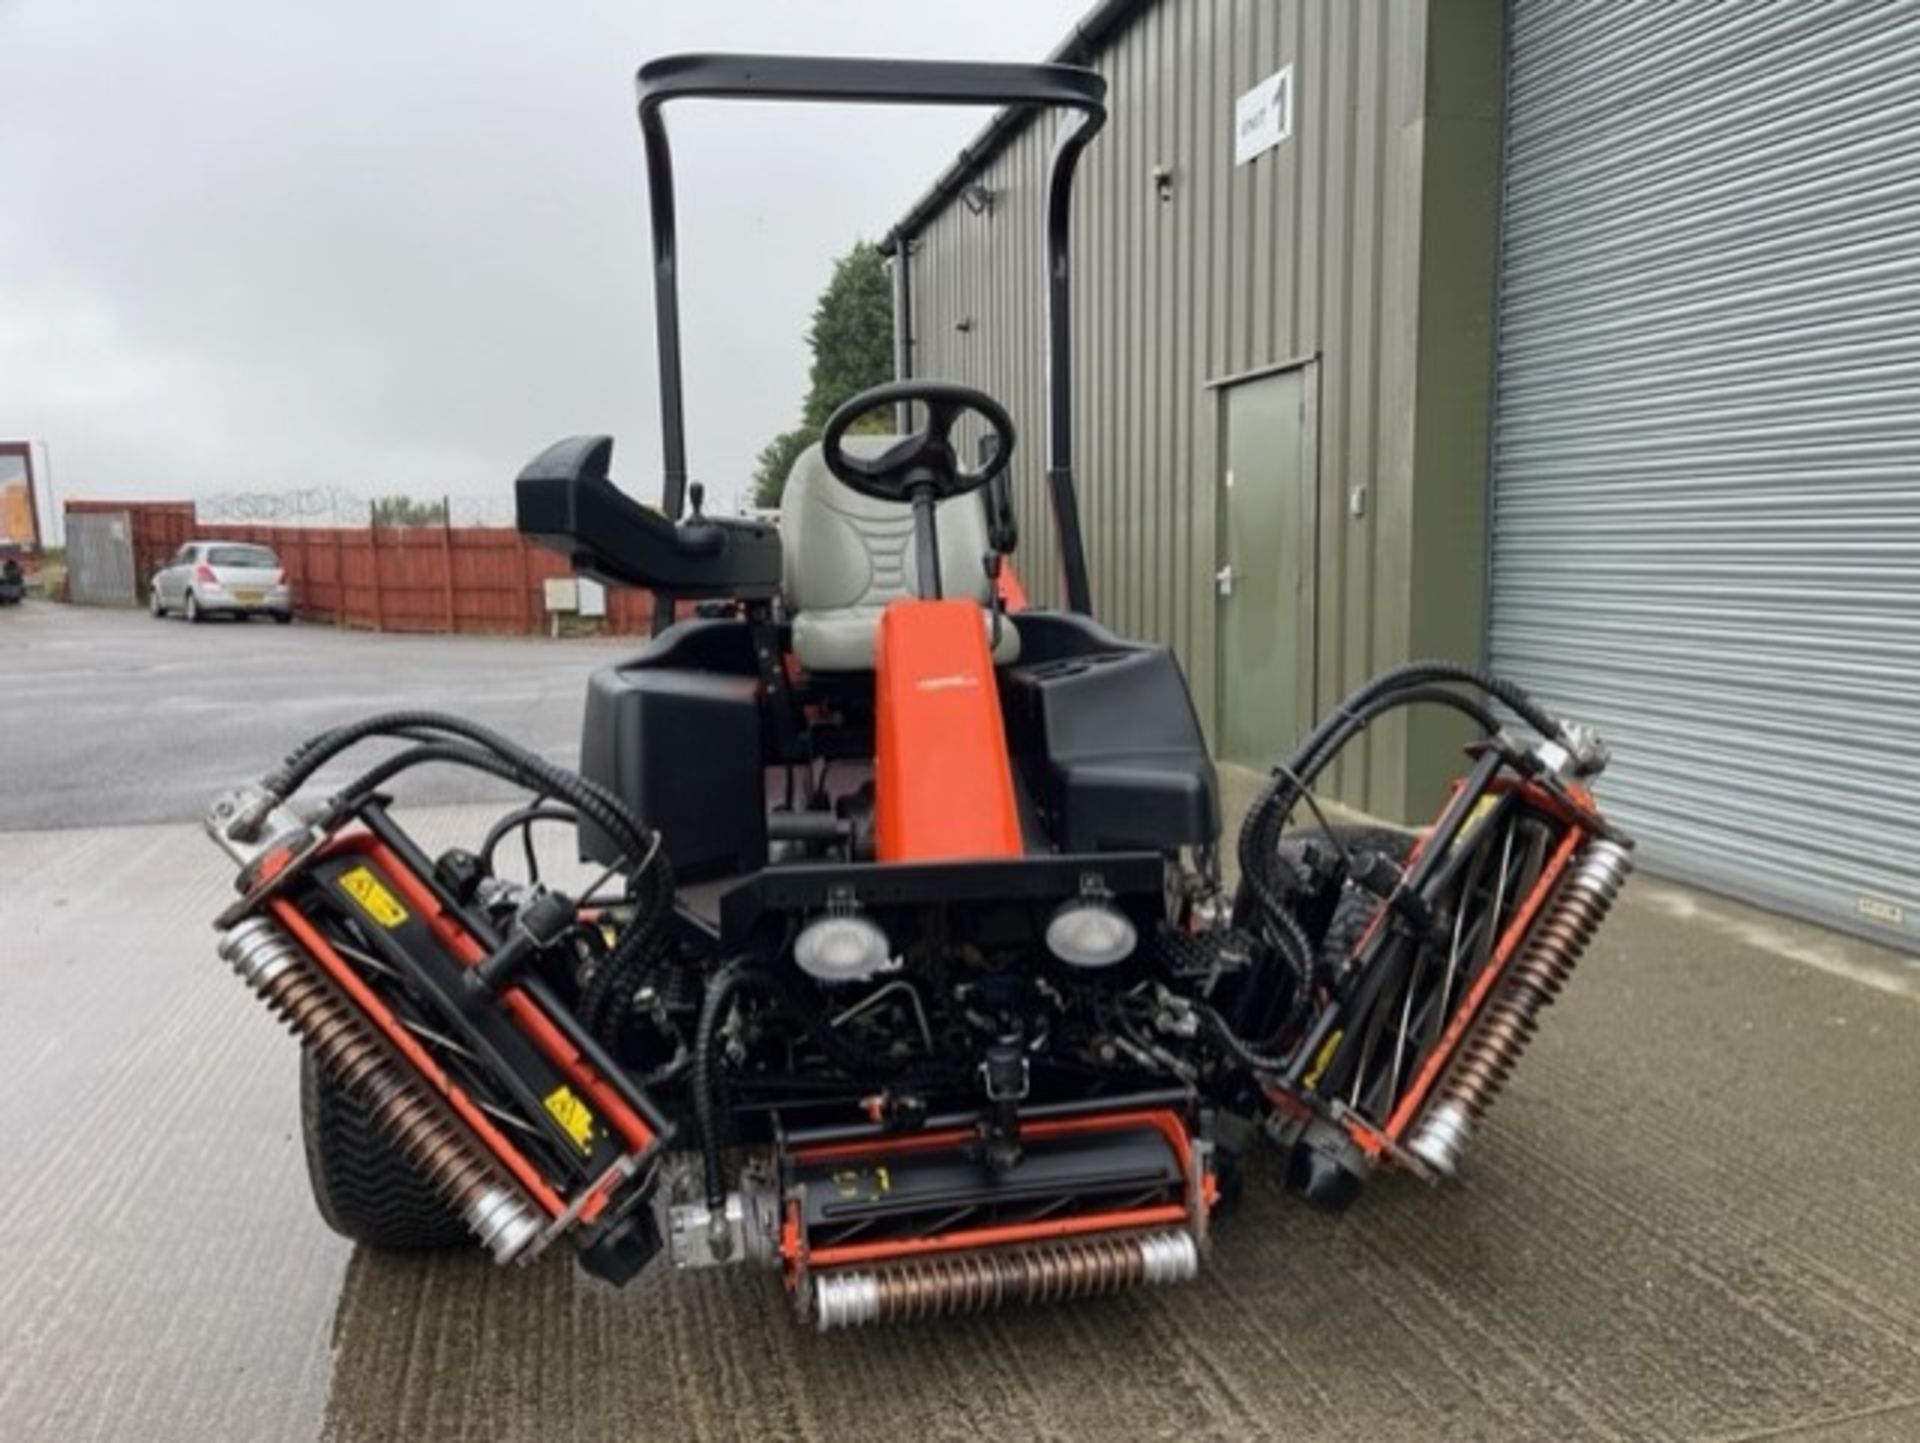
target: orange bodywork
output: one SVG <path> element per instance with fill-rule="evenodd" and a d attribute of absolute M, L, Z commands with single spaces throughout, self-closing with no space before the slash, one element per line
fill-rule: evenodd
<path fill-rule="evenodd" d="M 875 660 L 877 852 L 883 863 L 1019 857 L 1023 847 L 991 653 L 980 606 L 970 600 L 897 600 L 884 611 L 878 631 Z"/>
<path fill-rule="evenodd" d="M 1004 610 L 1011 614 L 1025 610 L 1030 604 L 1030 599 L 1011 561 L 1003 559 L 995 584 L 996 594 Z"/>

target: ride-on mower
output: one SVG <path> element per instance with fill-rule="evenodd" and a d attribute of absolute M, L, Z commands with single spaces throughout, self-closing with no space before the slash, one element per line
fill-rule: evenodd
<path fill-rule="evenodd" d="M 1068 198 L 1076 160 L 1103 120 L 1103 81 L 1077 68 L 689 55 L 640 70 L 640 118 L 649 162 L 665 443 L 663 508 L 644 508 L 610 482 L 611 439 L 580 437 L 548 448 L 517 479 L 518 526 L 603 580 L 653 589 L 662 611 L 650 645 L 590 678 L 579 774 L 455 716 L 403 711 L 326 732 L 211 808 L 206 827 L 239 867 L 238 898 L 219 920 L 221 954 L 305 1043 L 304 1122 L 313 1190 L 330 1224 L 371 1247 L 439 1246 L 473 1234 L 500 1262 L 531 1259 L 564 1237 L 592 1275 L 623 1283 L 663 1250 L 682 1269 L 742 1261 L 779 1271 L 802 1316 L 824 1330 L 1193 1278 L 1251 1147 L 1277 1146 L 1286 1183 L 1318 1207 L 1341 1208 L 1378 1169 L 1442 1181 L 1627 878 L 1630 846 L 1587 791 L 1605 750 L 1509 684 L 1452 663 L 1405 664 L 1349 695 L 1275 769 L 1236 835 L 1237 884 L 1225 876 L 1217 780 L 1182 673 L 1168 649 L 1119 638 L 1092 619 L 1071 462 Z M 1046 473 L 1066 606 L 1011 605 L 1013 419 L 991 396 L 951 383 L 907 378 L 852 398 L 793 469 L 777 525 L 707 517 L 684 464 L 673 197 L 662 106 L 681 97 L 990 104 L 1064 109 L 1047 184 L 1049 386 Z M 1293 823 L 1342 749 L 1384 715 L 1413 706 L 1448 707 L 1473 723 L 1462 779 L 1423 833 Z M 529 794 L 473 847 L 428 856 L 395 819 L 389 786 L 426 763 L 473 768 Z M 503 841 L 549 823 L 572 827 L 598 881 L 566 892 L 498 862 Z M 298 795 L 323 767 L 365 742 L 388 743 L 367 771 L 321 800 Z M 854 429 L 883 407 L 902 417 L 890 436 Z"/>

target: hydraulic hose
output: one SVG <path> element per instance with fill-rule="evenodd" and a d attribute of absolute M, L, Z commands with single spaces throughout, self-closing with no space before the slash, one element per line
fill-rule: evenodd
<path fill-rule="evenodd" d="M 1499 730 L 1499 722 L 1492 710 L 1453 688 L 1471 688 L 1501 703 L 1545 737 L 1560 737 L 1563 727 L 1520 686 L 1479 670 L 1446 661 L 1416 661 L 1383 672 L 1347 697 L 1305 737 L 1260 794 L 1244 818 L 1236 845 L 1241 871 L 1265 921 L 1267 935 L 1282 945 L 1300 946 L 1305 975 L 1312 976 L 1313 957 L 1277 872 L 1279 842 L 1287 819 L 1320 774 L 1352 739 L 1385 714 L 1415 705 L 1439 705 L 1462 713 L 1489 736 Z M 1245 1044 L 1235 1037 L 1231 1046 L 1244 1049 Z"/>
<path fill-rule="evenodd" d="M 611 1043 L 620 1010 L 612 1001 L 626 993 L 656 958 L 658 938 L 674 897 L 672 870 L 653 833 L 611 792 L 588 779 L 559 767 L 483 726 L 434 712 L 395 712 L 373 717 L 324 733 L 299 747 L 265 785 L 284 799 L 328 762 L 358 743 L 376 737 L 404 739 L 416 743 L 380 761 L 337 793 L 333 805 L 345 810 L 405 770 L 431 762 L 453 764 L 490 774 L 543 796 L 559 799 L 617 841 L 630 865 L 626 883 L 636 911 L 582 993 L 581 1018 L 602 1041 Z"/>
<path fill-rule="evenodd" d="M 1410 674 L 1398 688 L 1382 688 L 1378 680 L 1353 695 L 1309 736 L 1269 782 L 1245 816 L 1237 844 L 1241 870 L 1267 917 L 1291 916 L 1273 871 L 1282 826 L 1302 795 L 1345 745 L 1369 725 L 1390 712 L 1418 704 L 1440 705 L 1462 713 L 1489 735 L 1498 729 L 1498 720 L 1490 710 L 1448 688 Z M 1501 683 L 1502 688 L 1525 699 L 1518 689 Z"/>
<path fill-rule="evenodd" d="M 1204 1030 L 1230 1058 L 1252 1071 L 1261 1072 L 1281 1072 L 1287 1065 L 1287 1059 L 1265 1055 L 1255 1050 L 1236 1034 L 1219 1012 L 1208 1004 L 1195 1001 L 1191 1005 Z"/>
<path fill-rule="evenodd" d="M 701 1141 L 704 1177 L 710 1209 L 724 1206 L 726 1189 L 721 1154 L 715 1040 L 727 1007 L 738 993 L 750 988 L 762 991 L 824 1051 L 832 1063 L 853 1077 L 870 1070 L 917 1081 L 947 1082 L 960 1074 L 924 1066 L 916 1073 L 914 1064 L 868 1054 L 838 1031 L 801 984 L 781 974 L 750 965 L 745 959 L 736 959 L 719 968 L 708 980 L 694 1037 L 690 1067 L 690 1082 L 696 1127 Z"/>
<path fill-rule="evenodd" d="M 651 844 L 651 834 L 618 797 L 596 783 L 552 763 L 489 728 L 454 716 L 428 711 L 405 711 L 376 715 L 322 734 L 297 747 L 280 769 L 265 779 L 266 788 L 281 800 L 291 795 L 328 761 L 358 743 L 377 736 L 396 737 L 432 745 L 446 745 L 443 740 L 429 738 L 431 734 L 448 734 L 511 765 L 518 775 L 509 778 L 537 793 L 562 797 L 626 845 L 633 858 L 643 855 Z M 432 759 L 403 752 L 375 768 L 354 787 L 367 790 L 418 761 Z"/>
<path fill-rule="evenodd" d="M 692 1050 L 690 1083 L 696 1127 L 702 1151 L 704 1185 L 708 1210 L 716 1215 L 726 1206 L 726 1189 L 718 1121 L 719 1103 L 713 1053 L 718 1026 L 734 995 L 751 975 L 744 963 L 737 961 L 724 965 L 709 981 L 699 1016 Z"/>

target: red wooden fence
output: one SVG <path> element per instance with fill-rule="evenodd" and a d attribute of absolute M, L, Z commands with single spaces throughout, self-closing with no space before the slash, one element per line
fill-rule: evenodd
<path fill-rule="evenodd" d="M 68 501 L 69 512 L 125 511 L 130 515 L 136 575 L 142 585 L 188 539 L 246 541 L 273 547 L 287 570 L 298 614 L 308 619 L 376 630 L 442 633 L 535 633 L 547 628 L 544 581 L 572 574 L 566 560 L 506 529 L 473 527 L 334 528 L 198 523 L 191 502 Z M 605 631 L 638 635 L 650 629 L 653 601 L 650 591 L 608 587 Z"/>

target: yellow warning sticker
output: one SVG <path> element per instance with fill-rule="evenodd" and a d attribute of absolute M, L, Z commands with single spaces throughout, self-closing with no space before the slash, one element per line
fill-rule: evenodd
<path fill-rule="evenodd" d="M 584 1102 L 564 1083 L 543 1099 L 545 1108 L 576 1146 L 584 1153 L 590 1153 L 595 1120 L 593 1115 Z"/>
<path fill-rule="evenodd" d="M 1314 1060 L 1309 1071 L 1302 1078 L 1303 1084 L 1309 1088 L 1316 1087 L 1332 1061 L 1344 1036 L 1344 1029 L 1337 1029 L 1328 1036 Z"/>
<path fill-rule="evenodd" d="M 359 905 L 374 922 L 384 928 L 393 929 L 407 922 L 409 914 L 389 889 L 368 866 L 360 865 L 342 874 L 339 879 L 340 885 Z"/>
<path fill-rule="evenodd" d="M 1486 794 L 1478 800 L 1456 837 L 1453 845 L 1456 850 L 1468 839 L 1491 811 L 1499 804 L 1501 797 L 1496 794 Z"/>
<path fill-rule="evenodd" d="M 873 1169 L 840 1169 L 830 1174 L 830 1180 L 838 1197 L 843 1200 L 875 1201 L 891 1193 L 891 1179 L 889 1170 L 884 1166 Z"/>

